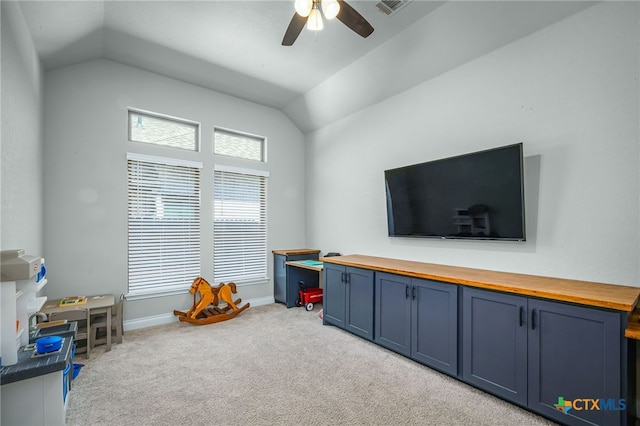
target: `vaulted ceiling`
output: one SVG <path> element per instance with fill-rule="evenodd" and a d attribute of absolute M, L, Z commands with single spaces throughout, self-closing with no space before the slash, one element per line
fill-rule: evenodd
<path fill-rule="evenodd" d="M 392 16 L 380 12 L 375 1 L 347 1 L 376 28 L 374 33 L 365 40 L 337 20 L 326 21 L 324 30 L 317 32 L 303 30 L 293 47 L 281 46 L 282 37 L 294 13 L 293 1 L 190 1 L 122 1 L 88 0 L 83 1 L 23 1 L 19 4 L 37 51 L 46 70 L 98 58 L 110 59 L 282 110 L 306 133 L 439 74 L 509 43 L 589 6 L 591 2 L 463 1 L 445 2 L 410 0 Z M 335 92 L 335 81 L 347 77 L 351 82 L 339 84 L 349 101 L 342 99 L 327 100 L 325 94 Z M 330 113 L 315 118 L 308 106 L 320 101 Z"/>

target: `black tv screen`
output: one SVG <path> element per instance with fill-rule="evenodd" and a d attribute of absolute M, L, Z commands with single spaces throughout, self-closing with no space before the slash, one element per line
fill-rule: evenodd
<path fill-rule="evenodd" d="M 388 230 L 389 236 L 402 237 L 427 237 L 438 238 L 525 241 L 525 226 L 523 160 L 523 147 L 521 143 L 389 170 L 385 171 Z"/>

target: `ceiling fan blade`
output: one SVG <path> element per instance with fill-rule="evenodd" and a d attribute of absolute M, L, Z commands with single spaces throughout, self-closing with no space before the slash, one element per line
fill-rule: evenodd
<path fill-rule="evenodd" d="M 353 31 L 365 38 L 369 36 L 374 30 L 367 20 L 360 15 L 357 11 L 343 0 L 338 0 L 340 6 L 340 10 L 337 16 L 337 18 Z"/>
<path fill-rule="evenodd" d="M 308 17 L 301 17 L 298 13 L 294 13 L 293 18 L 292 18 L 283 38 L 282 43 L 283 46 L 289 46 L 293 45 L 295 41 L 301 32 L 305 25 L 307 21 Z"/>

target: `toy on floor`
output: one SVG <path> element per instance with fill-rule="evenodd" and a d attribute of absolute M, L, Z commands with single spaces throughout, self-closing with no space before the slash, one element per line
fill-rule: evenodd
<path fill-rule="evenodd" d="M 199 325 L 209 324 L 224 321 L 233 318 L 243 311 L 250 307 L 249 302 L 239 308 L 237 305 L 242 301 L 240 298 L 234 301 L 231 295 L 237 293 L 236 284 L 232 282 L 227 284 L 222 283 L 213 288 L 203 277 L 199 277 L 194 280 L 189 292 L 194 295 L 194 304 L 189 311 L 185 312 L 174 310 L 174 315 L 178 316 L 180 321 L 193 323 Z M 218 307 L 218 302 L 221 300 L 227 304 L 225 307 Z M 196 293 L 200 294 L 200 300 L 196 302 Z"/>
<path fill-rule="evenodd" d="M 299 281 L 299 297 L 296 301 L 296 306 L 305 306 L 306 311 L 312 311 L 315 303 L 321 303 L 323 300 L 323 291 L 321 288 L 313 286 L 314 287 L 308 287 L 303 281 Z"/>

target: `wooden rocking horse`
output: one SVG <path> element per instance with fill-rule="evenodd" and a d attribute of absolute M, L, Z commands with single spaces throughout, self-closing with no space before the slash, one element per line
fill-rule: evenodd
<path fill-rule="evenodd" d="M 231 295 L 237 293 L 236 284 L 232 282 L 227 284 L 222 283 L 213 288 L 203 277 L 199 277 L 194 280 L 189 292 L 194 295 L 194 301 L 193 305 L 189 311 L 185 312 L 174 310 L 174 315 L 178 316 L 180 321 L 193 323 L 199 325 L 209 324 L 224 321 L 233 318 L 243 311 L 250 307 L 249 302 L 239 308 L 238 306 L 242 300 L 239 298 L 234 301 Z M 226 307 L 222 308 L 218 307 L 219 299 L 227 303 Z M 200 294 L 200 300 L 197 302 L 196 293 Z"/>

